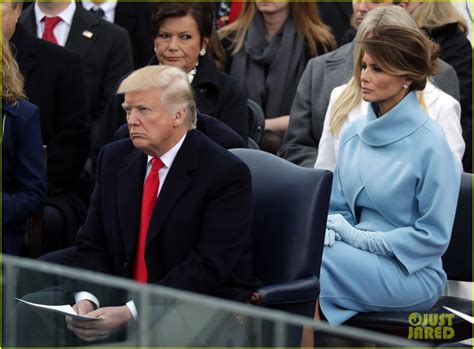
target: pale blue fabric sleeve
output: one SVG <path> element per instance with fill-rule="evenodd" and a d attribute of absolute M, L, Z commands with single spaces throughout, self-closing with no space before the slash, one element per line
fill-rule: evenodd
<path fill-rule="evenodd" d="M 353 247 L 381 255 L 388 256 L 395 256 L 389 242 L 386 236 L 383 232 L 371 231 L 367 231 L 359 230 L 354 228 L 355 232 L 354 232 L 352 241 L 350 243 Z"/>
<path fill-rule="evenodd" d="M 412 225 L 392 230 L 385 233 L 396 257 L 404 266 L 410 275 L 432 264 L 440 259 L 448 247 L 456 210 L 460 184 L 461 172 L 446 142 L 434 136 L 431 142 L 436 142 L 437 146 L 432 148 L 430 152 L 425 153 L 420 167 L 421 171 L 416 188 L 416 206 L 419 214 Z"/>
<path fill-rule="evenodd" d="M 386 256 L 393 256 L 393 250 L 390 245 L 390 243 L 383 232 L 375 231 L 367 231 L 358 229 L 354 227 L 340 214 L 333 214 L 328 216 L 326 234 L 331 233 L 335 234 L 336 240 L 341 240 L 354 247 L 359 249 Z"/>

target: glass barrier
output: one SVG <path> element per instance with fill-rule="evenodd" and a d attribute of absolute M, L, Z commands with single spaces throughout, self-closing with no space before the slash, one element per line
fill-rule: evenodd
<path fill-rule="evenodd" d="M 331 327 L 324 322 L 289 314 L 285 312 L 233 302 L 154 285 L 142 285 L 130 280 L 82 270 L 4 255 L 2 261 L 2 343 L 4 347 L 25 346 L 61 347 L 80 346 L 148 347 L 154 346 L 169 347 L 183 346 L 216 347 L 301 347 L 302 333 L 314 335 L 316 346 L 357 347 L 389 346 L 394 347 L 411 347 L 421 345 L 403 339 L 343 326 Z M 42 304 L 57 305 L 74 304 L 79 291 L 90 290 L 101 302 L 100 307 L 119 307 L 132 300 L 137 312 L 136 318 L 129 321 L 123 326 L 110 334 L 99 326 L 99 321 L 106 322 L 103 318 L 99 320 L 78 319 L 74 321 L 75 332 L 69 329 L 63 314 L 26 304 L 16 299 Z M 111 316 L 110 310 L 102 316 Z"/>

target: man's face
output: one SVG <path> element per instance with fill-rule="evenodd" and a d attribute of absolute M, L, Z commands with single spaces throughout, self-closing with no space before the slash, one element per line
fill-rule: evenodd
<path fill-rule="evenodd" d="M 352 5 L 353 5 L 353 9 L 354 23 L 357 28 L 365 17 L 367 13 L 374 9 L 379 7 L 392 5 L 392 1 L 390 0 L 370 1 L 372 0 L 353 0 Z"/>
<path fill-rule="evenodd" d="M 133 143 L 136 148 L 151 156 L 161 156 L 174 146 L 179 141 L 186 131 L 184 124 L 186 119 L 186 110 L 177 111 L 176 113 L 171 113 L 161 100 L 161 91 L 158 89 L 149 89 L 151 90 L 126 92 L 123 107 L 126 112 L 130 136 Z"/>
<path fill-rule="evenodd" d="M 10 2 L 2 2 L 2 32 L 4 36 L 9 41 L 15 32 L 16 24 L 21 13 L 22 6 L 19 4 L 14 5 Z"/>

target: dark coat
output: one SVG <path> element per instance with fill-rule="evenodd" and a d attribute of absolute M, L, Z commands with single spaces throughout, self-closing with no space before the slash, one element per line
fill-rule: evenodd
<path fill-rule="evenodd" d="M 29 35 L 23 28 L 22 24 L 17 24 L 15 32 L 10 41 L 16 54 L 17 61 L 25 80 L 25 89 L 28 100 L 38 106 L 40 111 L 43 144 L 47 145 L 47 169 L 48 193 L 55 194 L 65 191 L 74 191 L 90 148 L 90 122 L 87 107 L 87 98 L 81 71 L 81 61 L 78 55 L 66 49 Z"/>
<path fill-rule="evenodd" d="M 452 23 L 442 27 L 434 29 L 428 32 L 430 37 L 440 46 L 439 57 L 454 68 L 459 80 L 461 99 L 460 97 L 461 111 L 461 123 L 463 130 L 463 135 L 466 145 L 465 155 L 463 159 L 463 163 L 465 172 L 472 172 L 472 47 L 465 34 L 458 29 L 456 23 Z"/>
<path fill-rule="evenodd" d="M 248 127 L 247 104 L 243 90 L 238 87 L 236 80 L 224 73 L 218 72 L 212 59 L 207 55 L 200 58 L 199 65 L 197 72 L 191 85 L 195 93 L 196 103 L 199 112 L 212 116 L 226 124 L 242 137 L 247 145 L 248 133 Z M 93 159 L 95 159 L 102 146 L 112 141 L 116 131 L 120 126 L 126 122 L 125 113 L 122 108 L 122 104 L 124 100 L 123 94 L 117 94 L 110 101 L 105 114 L 98 143 L 93 144 Z M 154 65 L 159 64 L 155 55 L 150 61 L 148 65 Z"/>
<path fill-rule="evenodd" d="M 153 54 L 153 41 L 151 27 L 151 20 L 153 5 L 151 2 L 140 2 L 118 1 L 115 8 L 115 13 L 114 24 L 126 29 L 130 37 L 133 56 L 134 66 L 137 69 L 146 65 L 149 59 Z M 77 4 L 82 4 L 82 1 L 76 0 Z"/>
<path fill-rule="evenodd" d="M 148 282 L 204 294 L 244 301 L 251 291 L 259 287 L 258 281 L 253 277 L 249 230 L 252 216 L 252 200 L 250 172 L 244 163 L 197 131 L 193 130 L 188 133 L 174 161 L 161 190 L 152 215 L 147 235 L 145 257 L 148 273 Z M 140 221 L 140 208 L 147 161 L 147 155 L 135 148 L 129 138 L 106 145 L 99 155 L 96 182 L 86 222 L 77 235 L 77 258 L 74 266 L 123 277 L 132 278 L 138 230 Z"/>
<path fill-rule="evenodd" d="M 135 68 L 137 69 L 146 65 L 149 59 L 153 54 L 153 40 L 152 35 L 151 22 L 153 3 L 149 2 L 131 2 L 119 1 L 117 3 L 114 22 L 116 24 L 127 30 L 130 36 L 133 54 Z"/>
<path fill-rule="evenodd" d="M 2 155 L 2 238 L 3 244 L 2 252 L 19 255 L 23 236 L 26 231 L 26 219 L 42 209 L 46 191 L 46 177 L 43 156 L 39 111 L 37 107 L 25 101 L 20 101 L 14 106 L 8 105 L 2 101 L 3 122 Z"/>
<path fill-rule="evenodd" d="M 226 149 L 241 148 L 245 148 L 246 144 L 242 138 L 229 127 L 222 122 L 210 116 L 198 112 L 197 114 L 196 129 L 203 133 L 216 143 Z M 129 137 L 129 132 L 128 125 L 124 124 L 115 132 L 114 140 L 117 140 Z"/>
<path fill-rule="evenodd" d="M 87 11 L 81 6 L 76 6 L 69 34 L 65 46 L 80 55 L 83 63 L 85 83 L 89 99 L 89 110 L 91 119 L 93 123 L 91 136 L 93 140 L 97 137 L 97 131 L 107 104 L 114 92 L 114 88 L 122 76 L 133 69 L 133 63 L 129 36 L 125 30 L 100 18 L 96 15 Z M 24 10 L 20 19 L 29 33 L 36 36 L 37 30 L 34 9 L 33 5 Z M 91 34 L 85 35 L 86 31 Z"/>
<path fill-rule="evenodd" d="M 336 2 L 317 2 L 318 7 L 322 21 L 331 28 L 333 34 L 339 46 L 340 46 L 346 42 L 343 42 L 343 38 L 346 32 L 350 27 L 351 18 L 353 11 L 351 2 L 343 2 L 340 1 Z"/>

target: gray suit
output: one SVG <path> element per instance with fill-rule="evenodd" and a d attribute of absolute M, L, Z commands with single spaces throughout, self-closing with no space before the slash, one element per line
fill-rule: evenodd
<path fill-rule="evenodd" d="M 354 42 L 342 46 L 333 52 L 311 59 L 308 63 L 299 83 L 295 98 L 291 109 L 289 127 L 283 145 L 280 149 L 279 156 L 304 167 L 313 167 L 317 156 L 318 146 L 322 132 L 324 120 L 331 93 L 334 88 L 348 82 L 352 76 L 353 68 L 353 58 Z M 454 69 L 444 62 L 440 60 L 440 73 L 434 77 L 435 84 L 445 92 L 459 100 L 459 83 Z"/>

